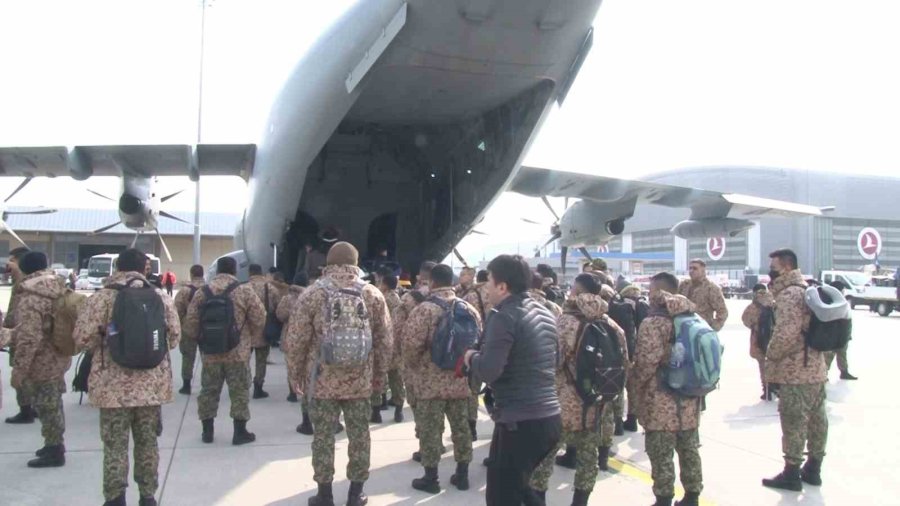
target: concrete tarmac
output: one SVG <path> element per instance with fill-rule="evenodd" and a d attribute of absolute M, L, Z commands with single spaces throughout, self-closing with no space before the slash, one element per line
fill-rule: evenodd
<path fill-rule="evenodd" d="M 756 362 L 748 357 L 749 333 L 741 324 L 740 315 L 747 302 L 729 301 L 730 318 L 721 336 L 726 348 L 721 389 L 710 395 L 700 429 L 705 483 L 703 505 L 777 505 L 900 504 L 900 485 L 892 477 L 900 452 L 894 421 L 900 418 L 900 397 L 895 393 L 896 377 L 888 375 L 900 352 L 900 315 L 883 318 L 861 309 L 853 312 L 855 336 L 849 351 L 850 371 L 862 378 L 858 382 L 839 381 L 835 364 L 828 385 L 829 441 L 821 488 L 806 486 L 804 493 L 782 493 L 761 487 L 760 478 L 776 475 L 782 467 L 777 403 L 761 401 Z M 311 466 L 311 437 L 294 432 L 300 420 L 299 405 L 286 402 L 287 390 L 283 354 L 273 350 L 266 386 L 271 398 L 251 401 L 250 430 L 258 435 L 255 443 L 235 448 L 230 442 L 232 431 L 227 394 L 222 396 L 214 444 L 202 444 L 195 397 L 199 389 L 199 363 L 195 372 L 193 396 L 174 394 L 176 401 L 163 407 L 164 432 L 160 440 L 160 503 L 167 506 L 220 505 L 303 505 L 315 492 Z M 32 470 L 24 465 L 42 445 L 39 425 L 0 425 L 0 505 L 100 505 L 103 501 L 101 490 L 102 445 L 99 438 L 98 411 L 72 392 L 65 394 L 67 463 L 63 468 Z M 492 423 L 484 411 L 480 415 L 470 490 L 462 493 L 448 484 L 454 467 L 448 428 L 444 438 L 448 450 L 439 466 L 443 492 L 435 497 L 412 489 L 409 482 L 422 474 L 422 467 L 409 459 L 418 446 L 413 434 L 412 414 L 407 407 L 403 424 L 392 423 L 392 411 L 382 412 L 386 423 L 370 426 L 372 437 L 371 476 L 365 487 L 370 505 L 417 504 L 441 505 L 484 504 L 485 471 L 480 462 L 487 454 Z M 640 432 L 618 437 L 611 472 L 601 472 L 589 504 L 652 505 L 649 462 L 643 448 L 643 436 Z M 571 503 L 573 471 L 556 467 L 547 504 L 556 505 Z M 335 503 L 344 504 L 349 483 L 345 480 L 347 438 L 341 433 L 336 445 Z M 15 393 L 9 386 L 10 371 L 5 355 L 0 363 L 3 385 L 2 419 L 16 413 Z M 173 351 L 175 389 L 180 388 L 180 353 Z M 138 504 L 137 486 L 131 481 L 127 492 L 129 504 Z M 0 289 L 0 307 L 6 307 L 9 288 Z M 66 379 L 71 385 L 74 365 Z"/>

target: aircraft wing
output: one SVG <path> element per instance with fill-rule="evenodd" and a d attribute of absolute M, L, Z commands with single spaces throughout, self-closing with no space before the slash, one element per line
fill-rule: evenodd
<path fill-rule="evenodd" d="M 80 146 L 0 147 L 0 176 L 47 177 L 70 176 L 81 181 L 92 176 L 121 176 L 123 172 L 145 177 L 158 176 L 188 176 L 195 181 L 199 176 L 220 175 L 234 175 L 248 179 L 252 170 L 256 151 L 255 144 L 200 144 L 195 146 L 185 145 L 134 145 Z"/>
<path fill-rule="evenodd" d="M 677 208 L 690 208 L 692 212 L 690 219 L 722 218 L 726 217 L 750 219 L 768 216 L 822 216 L 822 209 L 815 206 L 733 193 L 726 193 L 665 184 L 559 171 L 522 166 L 508 190 L 533 197 L 547 196 L 576 198 L 606 203 L 631 201 Z"/>

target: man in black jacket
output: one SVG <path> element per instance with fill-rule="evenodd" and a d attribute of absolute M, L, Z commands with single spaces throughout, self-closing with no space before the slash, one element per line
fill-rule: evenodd
<path fill-rule="evenodd" d="M 532 472 L 548 453 L 555 449 L 561 434 L 560 408 L 555 379 L 558 339 L 555 319 L 546 307 L 527 296 L 531 270 L 521 256 L 500 255 L 489 263 L 488 295 L 493 308 L 487 321 L 481 351 L 467 351 L 465 361 L 471 372 L 492 387 L 495 405 L 492 415 L 495 425 L 490 451 L 492 462 L 487 471 L 486 505 L 491 506 L 544 505 L 543 501 L 530 490 L 529 483 Z"/>

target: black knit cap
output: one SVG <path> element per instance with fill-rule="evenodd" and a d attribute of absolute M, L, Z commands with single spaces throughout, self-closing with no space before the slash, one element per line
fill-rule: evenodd
<path fill-rule="evenodd" d="M 31 251 L 27 253 L 20 259 L 18 264 L 20 269 L 26 276 L 45 269 L 48 267 L 48 261 L 47 257 L 44 253 L 36 251 Z"/>

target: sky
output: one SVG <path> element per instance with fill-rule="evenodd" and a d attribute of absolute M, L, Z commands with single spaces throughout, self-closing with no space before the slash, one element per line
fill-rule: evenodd
<path fill-rule="evenodd" d="M 677 168 L 718 165 L 761 165 L 900 176 L 900 29 L 900 2 L 889 0 L 810 0 L 737 2 L 717 0 L 606 0 L 597 12 L 593 47 L 563 106 L 552 111 L 526 157 L 524 164 L 629 178 Z M 184 0 L 142 1 L 41 2 L 0 0 L 0 75 L 0 146 L 147 143 L 195 143 L 198 137 L 201 2 Z M 206 142 L 257 142 L 270 102 L 293 64 L 323 28 L 353 1 L 318 2 L 207 0 L 204 43 L 201 141 Z M 547 236 L 547 228 L 524 224 L 519 217 L 550 223 L 549 213 L 537 200 L 505 193 L 494 205 L 478 228 L 489 236 L 471 235 L 459 245 L 466 258 L 517 249 L 526 254 Z M 111 204 L 84 191 L 88 188 L 116 196 L 117 181 L 98 177 L 85 182 L 35 181 L 8 204 L 102 207 Z M 206 178 L 202 184 L 201 207 L 208 211 L 241 212 L 247 185 L 238 178 Z M 193 192 L 186 192 L 166 203 L 165 210 L 192 210 Z M 161 178 L 161 194 L 193 186 L 186 178 Z M 12 191 L 19 180 L 0 180 L 0 198 Z"/>

